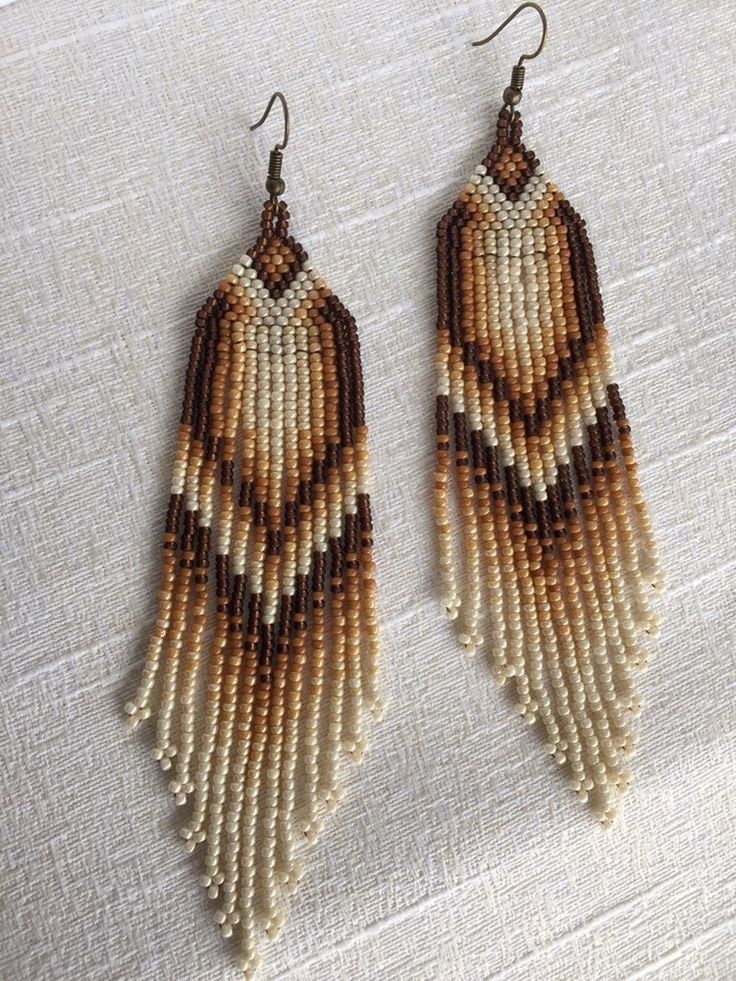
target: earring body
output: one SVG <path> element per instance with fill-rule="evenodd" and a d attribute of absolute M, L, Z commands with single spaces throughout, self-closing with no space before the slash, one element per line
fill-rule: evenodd
<path fill-rule="evenodd" d="M 524 147 L 516 97 L 499 113 L 494 144 L 458 198 L 439 223 L 437 235 L 438 281 L 435 514 L 439 545 L 442 604 L 448 617 L 459 620 L 459 642 L 470 653 L 486 641 L 496 681 L 513 689 L 514 708 L 525 722 L 542 726 L 546 750 L 566 769 L 569 785 L 607 827 L 630 780 L 629 760 L 637 741 L 635 723 L 641 704 L 635 677 L 648 661 L 645 639 L 659 630 L 649 595 L 663 583 L 652 528 L 641 489 L 629 422 L 616 381 L 593 252 L 584 221 L 544 173 L 534 152 Z M 450 503 L 454 483 L 459 521 L 457 528 Z"/>
<path fill-rule="evenodd" d="M 125 707 L 131 727 L 153 715 L 156 721 L 154 757 L 171 776 L 169 790 L 186 815 L 180 833 L 188 852 L 202 852 L 201 883 L 216 906 L 215 919 L 224 936 L 236 938 L 239 965 L 248 977 L 259 967 L 261 938 L 276 937 L 284 921 L 287 900 L 303 875 L 302 846 L 316 841 L 326 816 L 342 799 L 341 762 L 345 755 L 359 761 L 365 747 L 366 715 L 381 713 L 372 517 L 360 347 L 355 319 L 318 273 L 290 231 L 278 145 L 271 155 L 268 183 L 271 198 L 264 204 L 259 235 L 198 311 L 188 367 L 161 553 L 162 571 L 158 610 L 138 690 Z"/>

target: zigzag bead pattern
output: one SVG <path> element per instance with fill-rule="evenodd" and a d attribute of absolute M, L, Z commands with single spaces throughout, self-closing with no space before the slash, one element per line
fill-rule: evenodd
<path fill-rule="evenodd" d="M 482 618 L 486 609 L 492 670 L 499 684 L 513 680 L 515 708 L 527 723 L 541 722 L 547 751 L 565 768 L 569 785 L 607 827 L 631 779 L 628 760 L 636 745 L 635 719 L 642 705 L 633 677 L 648 661 L 641 634 L 655 634 L 659 623 L 650 608 L 650 588 L 660 589 L 662 577 L 624 406 L 612 373 L 612 362 L 593 254 L 584 222 L 555 186 L 545 180 L 537 158 L 521 144 L 521 116 L 504 108 L 498 118 L 496 143 L 438 226 L 438 295 L 435 514 L 439 543 L 443 606 L 450 619 L 460 616 L 459 639 L 469 653 L 482 643 Z M 450 507 L 452 429 L 460 548 Z"/>
<path fill-rule="evenodd" d="M 264 205 L 260 236 L 198 312 L 189 362 L 162 551 L 162 579 L 158 612 L 137 693 L 125 707 L 132 727 L 156 712 L 155 758 L 172 774 L 170 792 L 190 813 L 180 832 L 188 852 L 203 851 L 202 884 L 217 905 L 215 919 L 225 937 L 236 937 L 239 967 L 250 977 L 260 964 L 259 938 L 276 936 L 284 921 L 285 900 L 302 878 L 299 843 L 316 841 L 325 814 L 341 800 L 340 759 L 345 752 L 357 761 L 363 754 L 366 713 L 381 714 L 371 506 L 368 490 L 368 455 L 359 342 L 354 318 L 315 272 L 303 248 L 289 234 L 286 204 Z"/>

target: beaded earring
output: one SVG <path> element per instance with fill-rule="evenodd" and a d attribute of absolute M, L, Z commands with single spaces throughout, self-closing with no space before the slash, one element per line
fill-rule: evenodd
<path fill-rule="evenodd" d="M 436 419 L 437 445 L 435 515 L 439 541 L 443 607 L 451 620 L 460 615 L 460 643 L 469 653 L 482 643 L 481 608 L 487 604 L 491 667 L 498 684 L 513 680 L 515 709 L 529 725 L 541 720 L 546 750 L 565 768 L 569 785 L 607 827 L 631 779 L 628 760 L 636 744 L 635 722 L 641 703 L 633 678 L 648 660 L 640 635 L 657 633 L 658 622 L 650 607 L 650 588 L 661 589 L 662 579 L 650 522 L 640 487 L 629 422 L 615 381 L 593 252 L 583 220 L 553 183 L 547 182 L 535 154 L 523 146 L 519 111 L 525 69 L 523 63 L 541 53 L 548 25 L 539 5 L 525 2 L 482 45 L 493 39 L 523 8 L 534 8 L 542 18 L 543 36 L 536 52 L 521 56 L 503 96 L 494 145 L 438 226 L 438 331 Z M 449 490 L 451 425 L 464 570 L 462 580 L 456 565 Z"/>
<path fill-rule="evenodd" d="M 361 759 L 365 709 L 381 714 L 371 508 L 367 483 L 368 457 L 359 342 L 354 318 L 316 272 L 303 249 L 290 234 L 281 168 L 289 132 L 288 107 L 277 91 L 254 129 L 263 124 L 277 98 L 284 110 L 284 138 L 271 152 L 260 236 L 199 310 L 190 354 L 162 551 L 163 570 L 158 613 L 137 694 L 124 706 L 132 728 L 156 712 L 155 760 L 174 774 L 169 787 L 178 805 L 192 805 L 181 835 L 189 852 L 203 846 L 202 884 L 218 906 L 215 918 L 225 937 L 235 936 L 239 949 L 238 964 L 248 977 L 259 967 L 258 936 L 275 937 L 283 923 L 285 900 L 303 876 L 297 844 L 316 840 L 325 812 L 333 810 L 343 794 L 338 778 L 342 751 Z M 214 577 L 209 576 L 211 546 L 215 551 Z"/>

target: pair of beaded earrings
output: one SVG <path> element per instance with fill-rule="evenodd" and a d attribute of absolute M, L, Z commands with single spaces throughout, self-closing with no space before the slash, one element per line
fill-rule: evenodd
<path fill-rule="evenodd" d="M 303 874 L 298 845 L 316 840 L 324 817 L 342 798 L 339 774 L 342 753 L 361 759 L 367 716 L 381 714 L 371 508 L 360 352 L 355 321 L 291 235 L 280 166 L 290 130 L 284 95 L 274 93 L 256 129 L 280 100 L 286 129 L 270 156 L 260 236 L 199 310 L 191 347 L 163 545 L 159 609 L 137 694 L 125 707 L 132 727 L 157 712 L 154 756 L 172 776 L 169 789 L 190 814 L 180 833 L 189 852 L 204 851 L 201 882 L 218 906 L 215 918 L 226 937 L 236 935 L 239 967 L 250 977 L 259 966 L 258 939 L 276 935 L 284 921 L 283 905 Z M 634 720 L 641 704 L 632 679 L 647 660 L 639 636 L 657 630 L 648 591 L 662 580 L 624 407 L 615 381 L 593 254 L 584 223 L 522 143 L 519 112 L 526 61 L 541 53 L 548 27 L 541 7 L 524 2 L 482 45 L 528 6 L 540 13 L 544 33 L 536 52 L 521 56 L 503 96 L 494 145 L 437 228 L 438 286 L 435 508 L 444 609 L 459 625 L 459 642 L 470 652 L 483 643 L 481 621 L 487 621 L 494 678 L 513 684 L 515 707 L 527 723 L 542 722 L 546 748 L 565 769 L 571 787 L 607 826 L 630 779 L 627 761 L 635 745 Z M 455 473 L 458 534 L 450 514 L 450 471 Z"/>

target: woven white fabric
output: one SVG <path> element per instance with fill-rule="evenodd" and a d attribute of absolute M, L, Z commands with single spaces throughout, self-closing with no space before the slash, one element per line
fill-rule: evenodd
<path fill-rule="evenodd" d="M 605 5 L 589 0 L 550 3 L 550 40 L 541 58 L 529 64 L 524 102 L 525 140 L 589 223 L 618 366 L 670 582 L 658 652 L 642 682 L 646 700 L 634 783 L 615 829 L 604 834 L 579 804 L 491 681 L 483 656 L 467 662 L 436 605 L 431 507 L 435 223 L 491 143 L 495 114 L 514 59 L 536 44 L 537 26 L 528 12 L 491 45 L 475 51 L 467 42 L 488 33 L 514 5 L 404 0 L 248 4 L 195 0 L 20 0 L 0 7 L 2 139 L 2 518 L 3 561 L 0 977 L 9 981 L 230 978 L 236 973 L 174 830 L 178 819 L 142 734 L 128 735 L 120 708 L 138 675 L 156 598 L 159 539 L 186 354 L 196 307 L 256 233 L 267 157 L 280 123 L 247 133 L 274 87 L 286 91 L 294 117 L 284 167 L 294 232 L 357 319 L 361 333 L 372 444 L 385 670 L 392 702 L 362 768 L 348 768 L 348 797 L 316 847 L 281 939 L 265 949 L 264 979 L 392 981 L 726 979 L 736 977 L 734 909 L 735 761 L 734 445 L 734 117 L 726 73 L 734 54 L 731 14 L 720 0 Z"/>

